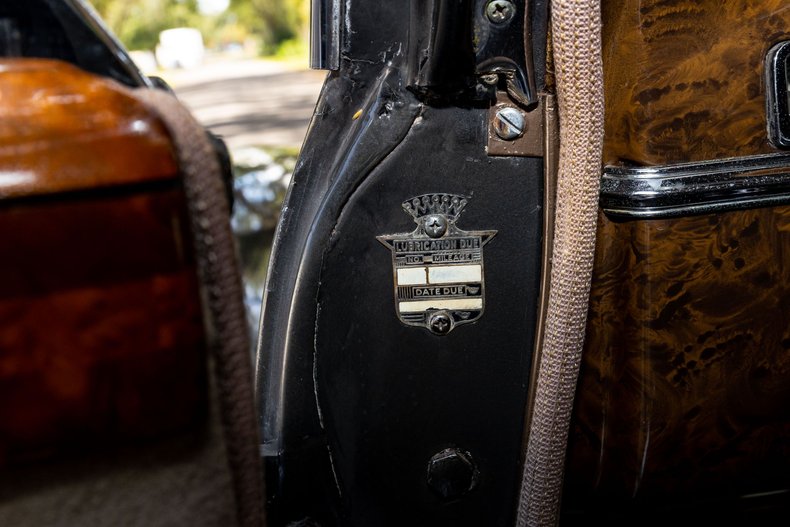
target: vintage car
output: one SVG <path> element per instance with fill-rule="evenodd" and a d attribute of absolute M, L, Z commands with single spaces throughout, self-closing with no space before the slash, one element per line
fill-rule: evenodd
<path fill-rule="evenodd" d="M 27 0 L 0 4 L 0 242 L 4 245 L 0 298 L 0 525 L 542 526 L 559 525 L 786 525 L 790 517 L 790 192 L 790 4 L 782 0 L 553 0 L 313 0 L 311 62 L 328 72 L 277 227 L 258 336 L 254 388 L 242 290 L 232 242 L 222 147 L 195 123 L 161 83 L 143 76 L 82 0 Z"/>
<path fill-rule="evenodd" d="M 384 2 L 327 0 L 314 2 L 314 64 L 330 70 L 281 219 L 264 304 L 258 358 L 258 378 L 269 516 L 276 526 L 310 517 L 320 525 L 459 525 L 688 524 L 785 525 L 790 517 L 790 304 L 788 265 L 790 176 L 787 70 L 790 6 L 785 0 L 715 2 L 706 0 L 524 1 L 493 0 Z"/>

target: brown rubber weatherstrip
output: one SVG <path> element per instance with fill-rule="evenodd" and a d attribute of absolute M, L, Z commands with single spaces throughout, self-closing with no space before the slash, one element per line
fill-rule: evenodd
<path fill-rule="evenodd" d="M 560 151 L 558 171 L 556 212 L 549 301 L 528 440 L 517 520 L 517 526 L 550 526 L 558 523 L 567 438 L 584 340 L 594 253 L 603 139 L 603 80 L 601 50 L 601 20 L 599 0 L 553 0 L 551 20 L 560 128 Z"/>
<path fill-rule="evenodd" d="M 242 286 L 229 219 L 229 207 L 217 155 L 205 131 L 173 96 L 163 91 L 139 88 L 135 94 L 161 117 L 172 136 L 188 202 L 191 226 L 198 262 L 199 273 L 208 305 L 209 323 L 212 334 L 211 346 L 216 366 L 216 374 L 228 461 L 233 479 L 238 524 L 245 527 L 259 527 L 264 525 L 263 486 L 259 448 L 257 417 L 254 400 L 252 365 Z"/>

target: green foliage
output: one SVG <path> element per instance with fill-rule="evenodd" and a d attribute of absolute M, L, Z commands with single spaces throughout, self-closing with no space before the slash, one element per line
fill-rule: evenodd
<path fill-rule="evenodd" d="M 128 49 L 153 50 L 158 42 L 158 36 L 161 31 L 175 27 L 194 27 L 200 29 L 208 45 L 225 44 L 230 40 L 240 41 L 250 34 L 257 36 L 263 52 L 269 54 L 275 53 L 283 47 L 287 50 L 293 49 L 295 44 L 288 42 L 294 40 L 306 40 L 307 25 L 309 16 L 309 0 L 231 0 L 229 9 L 224 13 L 211 17 L 203 16 L 199 13 L 197 0 L 91 0 L 97 11 Z"/>
<path fill-rule="evenodd" d="M 197 0 L 92 0 L 93 5 L 118 38 L 130 49 L 153 50 L 158 42 L 159 33 L 166 29 L 177 27 L 200 27 L 202 17 L 198 14 Z"/>
<path fill-rule="evenodd" d="M 240 20 L 246 20 L 250 31 L 260 37 L 263 52 L 269 54 L 274 53 L 285 41 L 306 37 L 307 26 L 309 15 L 309 0 L 231 0 L 231 10 L 237 13 Z"/>
<path fill-rule="evenodd" d="M 301 38 L 296 38 L 283 41 L 277 47 L 273 55 L 274 58 L 283 60 L 300 59 L 307 56 L 308 52 L 307 42 Z"/>

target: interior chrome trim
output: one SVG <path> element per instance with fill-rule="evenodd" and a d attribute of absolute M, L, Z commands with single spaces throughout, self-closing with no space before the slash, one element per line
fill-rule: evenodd
<path fill-rule="evenodd" d="M 709 213 L 790 203 L 790 154 L 779 153 L 697 162 L 645 167 L 605 167 L 601 181 L 600 206 L 606 214 L 613 218 L 634 219 L 650 219 Z"/>
<path fill-rule="evenodd" d="M 312 69 L 325 70 L 338 70 L 340 59 L 341 7 L 341 0 L 311 0 L 310 21 L 310 41 L 309 64 Z"/>
<path fill-rule="evenodd" d="M 788 61 L 790 61 L 790 41 L 785 41 L 777 44 L 770 49 L 766 57 L 765 66 L 766 100 L 767 126 L 770 141 L 778 148 L 790 148 L 790 101 L 788 97 Z"/>

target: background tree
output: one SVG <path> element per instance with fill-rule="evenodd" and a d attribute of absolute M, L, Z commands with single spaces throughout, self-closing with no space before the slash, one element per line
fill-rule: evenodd
<path fill-rule="evenodd" d="M 155 49 L 160 32 L 168 28 L 188 26 L 200 29 L 207 43 L 223 43 L 229 34 L 241 37 L 244 33 L 255 35 L 261 43 L 261 51 L 270 54 L 292 41 L 305 40 L 309 13 L 309 0 L 230 0 L 230 6 L 226 12 L 210 17 L 200 15 L 197 0 L 91 0 L 94 6 L 110 28 L 129 49 Z"/>
<path fill-rule="evenodd" d="M 115 34 L 129 49 L 153 50 L 158 42 L 159 33 L 168 28 L 189 26 L 199 28 L 201 20 L 197 7 L 197 0 L 92 0 L 94 7 Z"/>
<path fill-rule="evenodd" d="M 307 0 L 231 0 L 230 9 L 238 15 L 240 20 L 247 20 L 250 31 L 260 38 L 264 51 L 271 53 L 279 46 L 288 41 L 305 37 L 307 29 L 307 22 L 309 15 L 309 4 Z"/>

